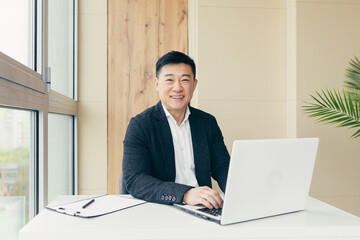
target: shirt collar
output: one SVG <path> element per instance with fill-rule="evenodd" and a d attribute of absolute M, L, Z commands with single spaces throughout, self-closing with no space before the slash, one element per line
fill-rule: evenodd
<path fill-rule="evenodd" d="M 191 114 L 190 109 L 188 105 L 185 113 L 185 116 L 183 122 L 179 125 L 181 126 L 184 122 L 188 120 L 190 114 L 190 112 Z M 170 117 L 176 123 L 175 119 L 173 117 L 166 108 L 163 104 L 164 103 L 161 103 L 166 116 L 168 118 Z"/>

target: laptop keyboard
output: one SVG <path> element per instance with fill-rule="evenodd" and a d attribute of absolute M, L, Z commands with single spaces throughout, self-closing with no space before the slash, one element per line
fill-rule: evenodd
<path fill-rule="evenodd" d="M 222 213 L 222 208 L 216 209 L 215 208 L 211 209 L 205 207 L 205 208 L 196 209 L 199 211 L 204 212 L 211 215 L 216 216 L 220 216 Z"/>

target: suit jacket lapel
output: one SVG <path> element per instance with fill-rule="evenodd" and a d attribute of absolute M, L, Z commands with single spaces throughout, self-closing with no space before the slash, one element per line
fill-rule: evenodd
<path fill-rule="evenodd" d="M 199 186 L 208 185 L 208 175 L 210 171 L 210 167 L 207 160 L 209 159 L 207 148 L 208 149 L 206 138 L 207 140 L 206 134 L 206 130 L 200 118 L 198 118 L 194 113 L 190 113 L 189 120 L 191 131 L 192 140 L 194 156 L 195 170 L 196 176 Z"/>
<path fill-rule="evenodd" d="M 169 124 L 162 106 L 161 102 L 159 102 L 156 106 L 155 108 L 156 112 L 155 118 L 156 124 L 155 124 L 159 139 L 164 159 L 164 163 L 167 170 L 167 173 L 169 181 L 175 181 L 176 172 L 175 169 L 175 156 L 173 143 L 172 136 Z"/>

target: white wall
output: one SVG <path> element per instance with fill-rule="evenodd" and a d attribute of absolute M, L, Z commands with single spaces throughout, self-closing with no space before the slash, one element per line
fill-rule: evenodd
<path fill-rule="evenodd" d="M 296 5 L 297 21 L 297 106 L 297 133 L 298 137 L 320 136 L 320 146 L 312 185 L 311 194 L 317 198 L 360 216 L 360 139 L 349 139 L 354 132 L 353 130 L 335 128 L 334 126 L 315 124 L 315 120 L 307 118 L 301 111 L 301 106 L 305 104 L 304 101 L 309 101 L 309 94 L 314 94 L 316 90 L 328 88 L 342 89 L 345 78 L 345 69 L 349 66 L 348 61 L 355 56 L 360 56 L 360 33 L 357 29 L 360 22 L 360 0 L 349 0 L 299 0 Z"/>
<path fill-rule="evenodd" d="M 79 91 L 78 95 L 79 113 L 79 190 L 79 194 L 107 194 L 107 0 L 79 0 L 79 64 Z"/>
<path fill-rule="evenodd" d="M 207 1 L 198 0 L 198 44 L 197 49 L 198 73 L 198 107 L 215 115 L 222 129 L 229 150 L 234 139 L 241 138 L 245 139 L 260 138 L 277 138 L 286 137 L 285 116 L 285 4 L 281 1 Z"/>
<path fill-rule="evenodd" d="M 223 132 L 228 149 L 231 150 L 231 143 L 235 139 L 302 137 L 320 137 L 320 146 L 311 189 L 311 195 L 360 216 L 360 173 L 360 149 L 359 140 L 350 140 L 351 131 L 344 129 L 336 129 L 332 126 L 323 126 L 315 124 L 314 119 L 310 119 L 299 109 L 316 89 L 338 87 L 342 86 L 347 62 L 355 55 L 360 56 L 360 31 L 356 30 L 360 19 L 360 4 L 359 0 L 243 0 L 189 0 L 190 55 L 197 61 L 199 83 L 194 105 L 215 115 Z"/>

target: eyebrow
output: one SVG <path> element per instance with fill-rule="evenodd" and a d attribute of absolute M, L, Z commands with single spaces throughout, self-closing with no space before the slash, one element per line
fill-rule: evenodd
<path fill-rule="evenodd" d="M 191 77 L 190 74 L 183 74 L 182 77 Z M 165 74 L 165 77 L 170 76 L 174 76 L 174 74 L 170 73 L 169 74 Z"/>

